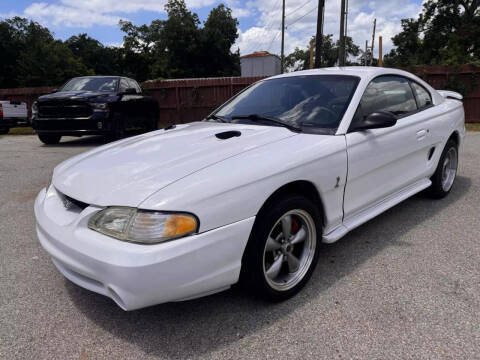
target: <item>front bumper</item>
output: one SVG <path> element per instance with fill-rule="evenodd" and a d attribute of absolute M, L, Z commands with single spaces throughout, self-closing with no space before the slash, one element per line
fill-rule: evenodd
<path fill-rule="evenodd" d="M 90 206 L 83 210 L 75 209 L 67 210 L 62 201 L 62 195 L 51 185 L 47 193 L 44 188 L 38 195 L 35 202 L 35 213 L 37 224 L 37 234 L 43 248 L 48 252 L 59 271 L 67 278 L 78 285 L 111 298 L 124 310 L 131 310 L 166 302 L 184 300 L 206 295 L 223 290 L 238 281 L 241 265 L 241 260 L 255 217 L 250 218 L 203 233 L 155 245 L 143 245 L 119 241 L 91 230 L 87 226 L 89 217 L 101 208 Z"/>
<path fill-rule="evenodd" d="M 29 118 L 16 118 L 0 117 L 0 128 L 5 127 L 11 128 L 16 127 L 30 126 L 31 125 L 28 119 Z"/>
<path fill-rule="evenodd" d="M 67 135 L 81 135 L 102 134 L 110 132 L 112 129 L 112 122 L 109 116 L 109 112 L 94 112 L 91 116 L 83 118 L 56 118 L 34 117 L 32 120 L 32 128 L 38 133 L 57 133 Z"/>

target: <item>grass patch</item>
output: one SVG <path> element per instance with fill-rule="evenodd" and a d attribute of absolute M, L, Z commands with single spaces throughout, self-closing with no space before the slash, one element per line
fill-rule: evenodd
<path fill-rule="evenodd" d="M 33 129 L 30 127 L 18 127 L 16 128 L 11 128 L 8 134 L 6 135 L 34 135 Z"/>
<path fill-rule="evenodd" d="M 480 132 L 480 123 L 467 123 L 466 126 L 467 131 L 469 131 Z"/>

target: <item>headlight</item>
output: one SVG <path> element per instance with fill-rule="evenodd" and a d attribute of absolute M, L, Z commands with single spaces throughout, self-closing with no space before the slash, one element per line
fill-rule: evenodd
<path fill-rule="evenodd" d="M 108 103 L 90 103 L 90 104 L 94 111 L 108 111 Z"/>
<path fill-rule="evenodd" d="M 156 211 L 140 210 L 135 208 L 123 207 L 109 207 L 93 215 L 89 221 L 88 226 L 91 229 L 120 240 L 134 242 L 149 244 L 154 244 L 186 236 L 198 231 L 198 222 L 195 216 L 184 213 L 168 213 Z"/>
<path fill-rule="evenodd" d="M 32 117 L 35 117 L 38 113 L 38 103 L 35 101 L 32 105 L 31 112 L 32 110 Z"/>

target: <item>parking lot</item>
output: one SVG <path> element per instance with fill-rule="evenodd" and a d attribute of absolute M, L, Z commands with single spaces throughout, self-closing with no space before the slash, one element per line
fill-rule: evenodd
<path fill-rule="evenodd" d="M 37 241 L 34 228 L 33 203 L 37 192 L 46 184 L 54 166 L 64 159 L 103 143 L 101 137 L 67 138 L 55 146 L 43 146 L 35 136 L 0 136 L 0 359 L 187 359 L 320 359 L 354 358 L 365 359 L 431 359 L 435 358 L 468 359 L 480 357 L 480 133 L 469 133 L 460 156 L 459 174 L 451 194 L 445 199 L 436 201 L 417 195 L 357 229 L 335 244 L 325 245 L 318 265 L 310 282 L 300 294 L 285 303 L 270 304 L 254 299 L 236 289 L 197 300 L 162 305 L 125 313 L 109 299 L 78 287 L 61 276 Z"/>

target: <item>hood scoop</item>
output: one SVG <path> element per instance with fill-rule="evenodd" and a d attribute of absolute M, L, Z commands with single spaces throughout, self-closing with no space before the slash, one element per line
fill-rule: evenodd
<path fill-rule="evenodd" d="M 219 139 L 224 140 L 234 137 L 239 137 L 241 136 L 241 132 L 239 131 L 224 131 L 226 132 L 221 132 L 214 135 Z"/>

